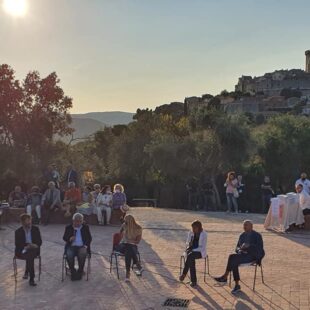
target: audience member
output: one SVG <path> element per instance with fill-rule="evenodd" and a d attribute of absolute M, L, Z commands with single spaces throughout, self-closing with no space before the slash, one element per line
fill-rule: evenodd
<path fill-rule="evenodd" d="M 31 190 L 31 193 L 28 195 L 27 204 L 26 210 L 28 215 L 32 215 L 32 211 L 33 213 L 35 210 L 37 217 L 39 225 L 41 221 L 41 212 L 42 198 L 42 194 L 38 186 L 33 186 Z"/>
<path fill-rule="evenodd" d="M 130 273 L 132 261 L 137 266 L 137 270 L 136 275 L 141 276 L 143 270 L 137 256 L 138 250 L 137 246 L 141 240 L 142 236 L 142 227 L 137 223 L 132 215 L 125 215 L 124 222 L 121 227 L 120 231 L 123 237 L 121 243 L 117 246 L 116 246 L 114 250 L 124 254 L 125 255 L 126 275 L 125 281 L 127 282 L 130 281 Z"/>
<path fill-rule="evenodd" d="M 69 188 L 69 186 L 70 182 L 74 182 L 78 188 L 78 174 L 76 170 L 74 170 L 74 168 L 72 164 L 69 164 L 67 168 L 67 170 L 65 178 L 66 183 Z"/>
<path fill-rule="evenodd" d="M 107 185 L 103 187 L 102 191 L 98 196 L 96 202 L 96 206 L 97 216 L 99 224 L 104 224 L 103 216 L 103 212 L 105 212 L 106 216 L 107 225 L 111 224 L 110 223 L 112 208 L 111 210 L 112 204 L 112 200 L 113 198 L 110 185 Z"/>
<path fill-rule="evenodd" d="M 77 206 L 77 212 L 80 213 L 84 215 L 89 215 L 93 214 L 94 205 L 93 207 L 93 205 L 94 201 L 92 193 L 92 190 L 90 186 L 84 186 L 82 194 L 82 204 Z"/>
<path fill-rule="evenodd" d="M 40 254 L 40 249 L 42 242 L 40 231 L 38 227 L 32 225 L 32 219 L 30 215 L 26 214 L 22 214 L 20 218 L 22 226 L 15 231 L 15 256 L 18 258 L 26 261 L 26 266 L 25 273 L 23 277 L 24 279 L 28 279 L 28 275 L 30 277 L 29 284 L 31 286 L 36 286 L 35 279 L 34 263 L 34 259 Z"/>
<path fill-rule="evenodd" d="M 244 232 L 240 236 L 236 248 L 236 254 L 232 254 L 229 256 L 227 265 L 225 273 L 220 277 L 216 277 L 215 279 L 217 282 L 226 283 L 229 273 L 232 272 L 235 283 L 235 287 L 232 291 L 233 295 L 242 289 L 239 284 L 240 278 L 238 266 L 241 264 L 254 262 L 260 264 L 262 259 L 265 254 L 263 246 L 263 240 L 261 234 L 253 230 L 253 223 L 249 220 L 245 220 L 243 224 Z"/>
<path fill-rule="evenodd" d="M 269 175 L 264 177 L 264 181 L 261 185 L 262 195 L 262 211 L 263 213 L 267 213 L 269 209 L 270 205 L 271 199 L 274 195 L 275 194 L 273 189 L 271 185 L 270 179 Z"/>
<path fill-rule="evenodd" d="M 235 214 L 238 214 L 238 204 L 237 199 L 239 196 L 237 188 L 238 186 L 238 181 L 236 178 L 235 172 L 229 172 L 227 176 L 226 183 L 225 181 L 224 187 L 226 187 L 227 208 L 227 212 L 231 212 L 233 206 Z"/>
<path fill-rule="evenodd" d="M 90 227 L 83 222 L 84 218 L 82 214 L 76 212 L 73 216 L 73 223 L 67 226 L 66 226 L 64 234 L 63 239 L 66 242 L 65 249 L 66 258 L 70 269 L 71 275 L 71 280 L 73 281 L 82 279 L 86 257 L 91 254 L 90 243 L 91 245 L 92 237 L 89 228 Z M 75 257 L 77 257 L 78 263 L 78 270 L 75 269 Z"/>
<path fill-rule="evenodd" d="M 296 192 L 298 193 L 299 201 L 299 205 L 302 210 L 304 216 L 309 215 L 310 215 L 310 196 L 306 190 L 304 190 L 303 185 L 300 183 L 296 185 Z"/>
<path fill-rule="evenodd" d="M 55 183 L 52 181 L 48 183 L 48 188 L 45 192 L 42 198 L 42 205 L 44 210 L 43 215 L 43 222 L 46 226 L 49 222 L 51 212 L 56 211 L 61 208 L 62 205 L 60 195 L 60 190 L 56 188 Z"/>
<path fill-rule="evenodd" d="M 27 195 L 23 192 L 22 191 L 21 186 L 17 185 L 14 190 L 9 195 L 8 202 L 9 200 L 10 207 L 19 208 L 25 208 L 27 200 Z"/>
<path fill-rule="evenodd" d="M 307 174 L 304 172 L 302 172 L 300 178 L 301 179 L 298 179 L 295 183 L 295 187 L 300 184 L 303 185 L 303 190 L 307 192 L 309 195 L 310 193 L 310 181 L 307 177 Z"/>
<path fill-rule="evenodd" d="M 192 223 L 192 231 L 189 232 L 186 243 L 186 253 L 185 251 L 186 258 L 185 265 L 182 274 L 179 279 L 183 282 L 189 270 L 190 270 L 190 276 L 191 280 L 190 284 L 193 288 L 197 285 L 197 281 L 196 270 L 195 259 L 206 258 L 207 254 L 206 248 L 207 242 L 207 233 L 203 230 L 202 223 L 197 220 Z"/>
<path fill-rule="evenodd" d="M 63 203 L 63 207 L 65 211 L 65 217 L 71 217 L 74 212 L 75 212 L 78 205 L 81 204 L 82 199 L 81 194 L 81 192 L 79 188 L 77 188 L 74 182 L 70 182 L 69 184 L 69 188 L 65 193 L 64 201 Z"/>
<path fill-rule="evenodd" d="M 120 209 L 124 206 L 126 205 L 127 201 L 126 194 L 124 193 L 124 189 L 123 185 L 119 184 L 117 184 L 114 186 L 114 190 L 112 202 L 112 208 L 115 209 Z"/>

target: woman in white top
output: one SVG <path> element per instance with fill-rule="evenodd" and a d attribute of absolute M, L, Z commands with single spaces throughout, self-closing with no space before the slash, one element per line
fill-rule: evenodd
<path fill-rule="evenodd" d="M 112 200 L 113 196 L 111 190 L 111 186 L 107 185 L 106 185 L 98 195 L 96 201 L 96 211 L 99 224 L 104 224 L 104 222 L 102 212 L 104 211 L 106 214 L 107 225 L 111 224 L 110 223 L 112 208 L 111 210 L 112 204 Z"/>
<path fill-rule="evenodd" d="M 207 233 L 203 230 L 201 221 L 196 220 L 192 224 L 192 231 L 188 232 L 188 237 L 186 243 L 187 248 L 186 251 L 186 259 L 184 268 L 182 274 L 179 279 L 180 281 L 184 281 L 185 277 L 190 269 L 190 273 L 191 281 L 190 285 L 194 287 L 197 285 L 197 280 L 195 264 L 195 259 L 206 258 L 207 254 L 206 248 L 207 242 Z"/>

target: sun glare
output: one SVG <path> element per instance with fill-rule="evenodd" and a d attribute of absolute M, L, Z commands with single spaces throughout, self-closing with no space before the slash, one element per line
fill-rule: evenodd
<path fill-rule="evenodd" d="M 6 12 L 11 15 L 13 16 L 20 17 L 25 15 L 27 10 L 27 5 L 26 0 L 4 0 L 3 3 L 3 7 L 5 11 Z"/>

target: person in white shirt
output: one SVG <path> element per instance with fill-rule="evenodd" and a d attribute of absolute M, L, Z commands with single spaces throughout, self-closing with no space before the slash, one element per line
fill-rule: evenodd
<path fill-rule="evenodd" d="M 186 259 L 184 268 L 182 274 L 179 278 L 180 282 L 184 281 L 184 280 L 189 270 L 190 270 L 191 286 L 194 287 L 197 285 L 197 280 L 195 263 L 195 259 L 206 258 L 207 254 L 206 248 L 207 242 L 207 233 L 203 230 L 201 221 L 196 220 L 192 224 L 192 231 L 188 232 L 188 237 L 186 243 L 187 248 L 186 249 Z"/>
<path fill-rule="evenodd" d="M 304 216 L 309 215 L 310 215 L 310 196 L 307 192 L 307 191 L 303 189 L 303 185 L 302 184 L 298 184 L 296 187 L 296 192 L 298 193 L 299 199 L 299 205 L 302 210 Z"/>
<path fill-rule="evenodd" d="M 104 224 L 103 214 L 101 213 L 105 212 L 106 213 L 106 217 L 107 225 L 111 224 L 110 223 L 111 216 L 112 210 L 112 201 L 113 197 L 111 189 L 111 186 L 107 185 L 106 185 L 98 195 L 96 201 L 96 205 L 95 205 L 97 213 L 97 216 L 99 224 Z"/>
<path fill-rule="evenodd" d="M 307 192 L 309 195 L 310 193 L 310 181 L 307 177 L 307 174 L 304 172 L 302 173 L 301 174 L 300 180 L 299 178 L 295 183 L 295 187 L 297 187 L 297 185 L 301 184 L 303 186 L 303 190 Z"/>

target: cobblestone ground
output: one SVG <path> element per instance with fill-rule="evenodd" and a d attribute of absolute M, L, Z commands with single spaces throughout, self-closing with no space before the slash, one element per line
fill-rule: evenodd
<path fill-rule="evenodd" d="M 115 271 L 109 273 L 109 254 L 112 246 L 111 235 L 119 229 L 115 227 L 90 226 L 93 238 L 90 281 L 71 282 L 68 277 L 61 283 L 61 266 L 63 250 L 62 234 L 64 229 L 63 225 L 52 225 L 41 228 L 43 238 L 42 255 L 42 271 L 41 280 L 34 289 L 21 279 L 25 263 L 18 260 L 18 280 L 15 285 L 12 267 L 14 232 L 18 225 L 12 224 L 5 226 L 6 230 L 0 232 L 0 309 L 57 309 L 61 310 L 100 309 L 136 309 L 140 310 L 163 309 L 181 309 L 162 306 L 167 298 L 181 298 L 190 300 L 188 309 L 310 309 L 310 234 L 298 232 L 287 234 L 279 234 L 263 230 L 263 215 L 246 215 L 255 222 L 255 229 L 263 234 L 265 244 L 266 256 L 263 262 L 265 281 L 265 285 L 261 283 L 260 272 L 257 277 L 256 292 L 252 291 L 254 267 L 241 268 L 242 290 L 237 296 L 232 296 L 228 285 L 218 286 L 211 276 L 219 275 L 223 273 L 228 256 L 234 249 L 245 215 L 236 216 L 212 212 L 207 213 L 146 208 L 134 208 L 130 211 L 144 227 L 143 238 L 139 248 L 145 270 L 141 279 L 133 275 L 130 284 L 124 282 L 124 262 L 121 258 L 120 280 L 117 279 Z M 208 233 L 208 251 L 210 262 L 210 275 L 203 282 L 203 261 L 197 261 L 199 287 L 195 289 L 177 281 L 179 273 L 179 258 L 184 248 L 184 242 L 191 222 L 196 218 L 200 219 Z"/>

